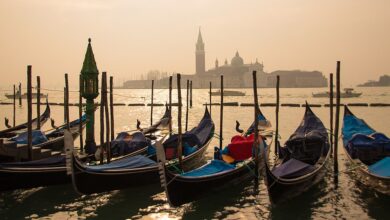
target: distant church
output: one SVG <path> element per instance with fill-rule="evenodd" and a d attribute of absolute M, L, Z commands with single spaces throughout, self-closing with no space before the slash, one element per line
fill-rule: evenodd
<path fill-rule="evenodd" d="M 291 88 L 304 87 L 308 88 L 317 87 L 327 87 L 327 80 L 320 71 L 283 70 L 280 70 L 269 73 L 265 73 L 263 63 L 259 63 L 257 59 L 254 63 L 245 64 L 243 58 L 240 56 L 238 50 L 235 54 L 230 63 L 225 58 L 224 65 L 219 65 L 218 59 L 215 59 L 215 67 L 206 71 L 205 58 L 205 46 L 200 29 L 199 31 L 195 49 L 195 74 L 187 75 L 182 73 L 183 86 L 186 80 L 192 80 L 193 84 L 193 88 L 208 88 L 211 81 L 214 88 L 219 88 L 220 84 L 220 75 L 224 74 L 224 88 L 249 88 L 253 86 L 252 77 L 252 72 L 257 71 L 258 85 L 260 87 L 275 87 L 276 75 L 280 75 L 281 80 L 280 87 Z M 132 80 L 124 83 L 123 88 L 150 88 L 150 80 Z M 155 88 L 168 88 L 169 77 L 155 80 Z"/>
<path fill-rule="evenodd" d="M 226 58 L 223 65 L 219 65 L 219 61 L 217 58 L 215 61 L 215 67 L 206 71 L 205 64 L 205 52 L 204 47 L 205 47 L 202 36 L 201 32 L 199 29 L 198 37 L 196 45 L 195 58 L 196 69 L 197 83 L 199 87 L 203 88 L 211 82 L 215 82 L 214 85 L 219 85 L 220 75 L 223 74 L 224 76 L 224 86 L 231 88 L 237 88 L 250 87 L 252 77 L 251 73 L 255 70 L 260 75 L 265 76 L 263 69 L 264 67 L 262 63 L 259 63 L 257 59 L 255 63 L 245 64 L 243 58 L 240 56 L 238 51 L 236 52 L 229 65 L 228 61 Z M 266 83 L 262 82 L 259 86 L 266 86 Z"/>

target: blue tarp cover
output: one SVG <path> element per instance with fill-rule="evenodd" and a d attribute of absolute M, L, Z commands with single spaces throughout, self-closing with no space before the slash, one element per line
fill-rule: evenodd
<path fill-rule="evenodd" d="M 225 171 L 234 169 L 236 167 L 233 165 L 228 164 L 223 161 L 219 160 L 212 160 L 210 163 L 197 169 L 190 171 L 186 173 L 181 174 L 182 176 L 197 177 L 205 176 L 218 173 Z"/>
<path fill-rule="evenodd" d="M 291 159 L 287 161 L 279 166 L 274 168 L 272 171 L 273 175 L 277 177 L 286 178 L 292 178 L 304 175 L 308 173 L 309 173 L 315 169 L 315 167 L 311 165 L 295 159 L 291 157 Z"/>
<path fill-rule="evenodd" d="M 149 144 L 150 146 L 150 140 L 146 138 L 142 132 L 136 132 L 131 135 L 126 132 L 120 132 L 114 141 L 111 142 L 111 151 L 113 155 L 123 155 L 128 154 L 148 146 Z"/>
<path fill-rule="evenodd" d="M 45 135 L 42 131 L 38 130 L 33 130 L 32 133 L 32 144 L 35 145 L 48 141 L 47 137 Z M 11 139 L 11 140 L 16 142 L 18 144 L 27 144 L 28 140 L 28 132 L 23 132 L 17 136 Z"/>
<path fill-rule="evenodd" d="M 141 155 L 136 155 L 138 156 L 127 157 L 110 162 L 112 163 L 107 164 L 91 166 L 86 166 L 86 170 L 88 171 L 92 171 L 96 172 L 103 171 L 111 169 L 115 169 L 134 168 L 139 168 L 144 167 L 151 166 L 156 164 L 156 162 L 146 157 Z"/>
<path fill-rule="evenodd" d="M 343 126 L 342 131 L 344 144 L 347 145 L 348 142 L 353 136 L 354 135 L 358 133 L 366 135 L 369 135 L 375 132 L 375 130 L 371 129 L 364 121 L 358 118 L 353 115 L 345 115 L 343 121 Z"/>
<path fill-rule="evenodd" d="M 182 136 L 182 141 L 184 147 L 185 143 L 186 143 L 190 146 L 196 146 L 200 147 L 204 145 L 209 139 L 213 130 L 214 130 L 214 124 L 209 113 L 207 108 L 203 118 L 202 119 L 199 123 L 197 127 L 195 127 L 189 131 L 185 132 Z M 163 143 L 165 149 L 166 148 L 177 148 L 178 140 L 178 136 L 179 135 L 175 134 L 171 136 Z"/>
<path fill-rule="evenodd" d="M 372 165 L 368 167 L 370 172 L 379 176 L 388 177 L 390 177 L 390 157 L 385 157 L 385 158 Z"/>

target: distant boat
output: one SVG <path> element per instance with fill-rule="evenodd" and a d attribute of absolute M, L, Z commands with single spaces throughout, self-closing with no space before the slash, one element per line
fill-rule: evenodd
<path fill-rule="evenodd" d="M 340 94 L 341 99 L 342 98 L 348 98 L 359 97 L 363 94 L 362 93 L 356 92 L 355 93 L 353 88 L 346 88 L 343 90 L 345 91 Z M 318 98 L 329 98 L 329 92 L 323 92 L 319 93 L 313 93 L 312 96 Z M 336 96 L 336 94 L 334 94 L 334 99 Z"/>
<path fill-rule="evenodd" d="M 230 90 L 224 90 L 223 92 L 224 96 L 245 96 L 245 92 Z M 221 95 L 221 91 L 219 89 L 218 91 L 212 92 L 211 91 L 211 96 L 219 96 Z"/>
<path fill-rule="evenodd" d="M 21 96 L 20 92 L 18 92 L 15 94 L 15 98 L 18 99 L 20 98 L 20 95 L 22 99 L 27 99 L 27 93 L 25 93 L 22 95 Z M 9 99 L 13 99 L 14 97 L 14 95 L 12 94 L 5 94 L 5 96 Z M 32 93 L 31 96 L 32 94 L 32 98 L 37 98 L 38 93 Z M 45 98 L 48 96 L 46 95 L 41 93 L 40 96 L 41 98 Z"/>

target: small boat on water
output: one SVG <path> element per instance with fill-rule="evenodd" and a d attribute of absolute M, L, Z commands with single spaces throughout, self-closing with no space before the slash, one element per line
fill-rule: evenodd
<path fill-rule="evenodd" d="M 218 156 L 204 165 L 196 169 L 179 174 L 173 171 L 172 167 L 163 162 L 166 160 L 158 154 L 160 160 L 159 165 L 161 182 L 165 190 L 166 195 L 171 206 L 178 206 L 195 200 L 206 194 L 214 191 L 223 187 L 223 188 L 255 178 L 255 156 L 253 155 L 254 133 L 254 124 L 242 135 L 237 135 L 233 137 L 231 142 L 220 154 L 216 153 Z M 260 143 L 263 147 L 271 144 L 272 140 L 272 136 L 271 125 L 259 110 L 259 138 Z M 164 157 L 164 152 L 161 156 Z"/>
<path fill-rule="evenodd" d="M 342 133 L 343 139 L 343 148 L 347 157 L 350 162 L 351 173 L 355 175 L 357 180 L 361 182 L 365 185 L 383 194 L 390 195 L 390 139 L 385 135 L 378 132 L 368 125 L 364 120 L 357 117 L 351 112 L 347 106 L 345 106 L 344 113 Z"/>
<path fill-rule="evenodd" d="M 266 175 L 265 180 L 269 194 L 270 199 L 273 204 L 282 202 L 291 198 L 297 196 L 307 190 L 312 186 L 322 180 L 326 172 L 326 165 L 331 151 L 329 141 L 327 130 L 321 121 L 312 111 L 308 105 L 306 105 L 305 115 L 300 125 L 287 141 L 283 147 L 278 147 L 279 155 L 272 168 L 270 162 L 271 155 L 266 155 L 265 165 L 266 171 Z"/>
<path fill-rule="evenodd" d="M 356 92 L 355 93 L 353 88 L 346 88 L 343 90 L 345 91 L 340 94 L 341 99 L 342 98 L 350 98 L 359 97 L 363 94 L 362 93 Z M 330 93 L 327 91 L 328 92 L 314 93 L 312 95 L 313 97 L 318 98 L 328 98 L 330 97 Z M 334 98 L 336 98 L 336 95 L 334 95 Z"/>
<path fill-rule="evenodd" d="M 67 160 L 67 166 L 71 173 L 73 186 L 78 193 L 83 194 L 88 194 L 97 193 L 133 187 L 139 187 L 151 184 L 157 184 L 159 181 L 159 172 L 157 163 L 152 156 L 136 155 L 138 156 L 126 156 L 107 164 L 97 165 L 86 165 L 74 154 L 72 150 L 68 150 L 70 160 Z M 198 126 L 183 134 L 183 155 L 182 162 L 184 170 L 195 169 L 203 159 L 207 148 L 214 134 L 214 124 L 206 107 L 204 115 Z M 177 161 L 176 155 L 178 139 L 178 135 L 176 134 L 169 137 L 163 144 L 167 153 L 167 157 L 173 161 Z M 162 140 L 157 140 L 154 145 L 161 145 Z"/>
<path fill-rule="evenodd" d="M 245 92 L 238 91 L 234 90 L 224 90 L 223 92 L 224 96 L 245 96 Z M 211 92 L 211 96 L 219 96 L 221 95 L 221 91 L 219 90 L 217 91 Z"/>
<path fill-rule="evenodd" d="M 0 131 L 0 138 L 9 138 L 15 136 L 19 133 L 20 133 L 24 132 L 27 128 L 28 122 L 21 124 L 14 127 L 13 127 L 3 130 Z M 50 118 L 50 107 L 48 103 L 46 103 L 46 108 L 39 118 L 41 126 L 42 125 Z M 37 128 L 37 126 L 38 118 L 36 118 L 32 120 L 32 128 L 33 130 Z"/>

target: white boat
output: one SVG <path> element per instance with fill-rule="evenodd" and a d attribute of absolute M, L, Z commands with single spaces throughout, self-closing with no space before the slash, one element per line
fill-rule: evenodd
<path fill-rule="evenodd" d="M 348 98 L 359 97 L 363 94 L 362 93 L 356 92 L 355 93 L 353 88 L 346 88 L 343 90 L 345 91 L 340 94 L 341 99 L 342 98 Z M 314 93 L 312 95 L 313 97 L 320 98 L 328 98 L 330 97 L 330 93 L 327 91 L 328 92 Z M 334 98 L 336 98 L 336 93 L 334 93 Z"/>

